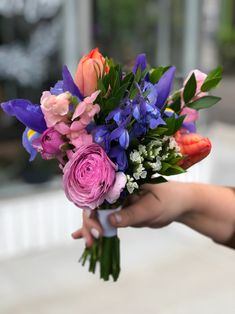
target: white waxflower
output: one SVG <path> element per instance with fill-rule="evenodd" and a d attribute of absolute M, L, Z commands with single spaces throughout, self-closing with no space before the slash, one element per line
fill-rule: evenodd
<path fill-rule="evenodd" d="M 159 171 L 162 167 L 161 162 L 158 158 L 155 162 L 148 162 L 148 164 L 152 169 L 154 172 Z"/>
<path fill-rule="evenodd" d="M 132 194 L 135 189 L 138 189 L 139 185 L 138 187 L 137 181 L 136 183 L 134 180 L 135 179 L 128 175 L 126 176 L 127 178 L 127 182 L 126 186 L 129 193 Z"/>
<path fill-rule="evenodd" d="M 145 158 L 147 155 L 147 153 L 146 146 L 141 144 L 138 146 L 138 148 L 140 155 L 144 156 Z"/>
<path fill-rule="evenodd" d="M 143 179 L 147 177 L 147 172 L 141 163 L 140 165 L 139 163 L 138 167 L 135 168 L 135 172 L 133 173 L 133 177 L 137 180 L 141 179 L 139 178 L 143 178 Z"/>
<path fill-rule="evenodd" d="M 135 163 L 141 164 L 142 160 L 143 162 L 143 157 L 141 157 L 140 153 L 136 150 L 135 150 L 131 152 L 130 155 L 130 160 Z"/>

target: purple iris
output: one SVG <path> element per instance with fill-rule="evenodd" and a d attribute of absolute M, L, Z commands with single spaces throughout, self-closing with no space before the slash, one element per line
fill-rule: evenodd
<path fill-rule="evenodd" d="M 140 67 L 142 72 L 143 71 L 145 70 L 147 66 L 146 55 L 144 54 L 139 54 L 136 59 L 135 64 L 133 68 L 133 73 L 136 74 L 139 67 Z"/>
<path fill-rule="evenodd" d="M 173 83 L 176 68 L 173 66 L 172 66 L 164 73 L 156 85 L 157 95 L 157 100 L 155 104 L 159 109 L 161 109 L 165 103 L 171 91 Z"/>
<path fill-rule="evenodd" d="M 47 128 L 43 113 L 40 107 L 40 106 L 32 104 L 30 101 L 22 99 L 16 99 L 1 104 L 1 106 L 5 113 L 6 113 L 11 116 L 14 116 L 27 127 L 39 133 L 43 133 Z"/>
<path fill-rule="evenodd" d="M 30 154 L 30 158 L 29 161 L 33 161 L 35 158 L 37 154 L 37 150 L 32 146 L 32 142 L 40 137 L 40 134 L 36 132 L 34 132 L 30 137 L 29 134 L 30 130 L 27 126 L 24 132 L 23 131 L 22 139 L 22 143 L 26 151 Z"/>
<path fill-rule="evenodd" d="M 63 90 L 64 92 L 69 91 L 72 95 L 77 96 L 81 101 L 85 98 L 84 97 L 80 91 L 76 84 L 75 84 L 70 72 L 69 71 L 66 65 L 64 65 L 62 73 L 63 79 Z"/>
<path fill-rule="evenodd" d="M 50 88 L 50 90 L 51 94 L 56 95 L 56 96 L 62 94 L 64 91 L 64 84 L 62 80 L 60 80 L 53 86 L 55 87 Z"/>

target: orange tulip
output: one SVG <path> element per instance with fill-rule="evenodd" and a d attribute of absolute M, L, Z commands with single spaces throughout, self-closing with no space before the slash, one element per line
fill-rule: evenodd
<path fill-rule="evenodd" d="M 104 62 L 105 64 L 105 59 L 100 52 L 98 48 L 95 48 L 88 54 L 82 57 L 78 65 L 75 75 L 75 83 L 78 87 L 81 92 L 85 97 L 90 95 L 97 90 L 97 82 L 98 78 L 100 78 L 103 72 Z M 109 69 L 107 65 L 106 64 L 105 73 L 108 73 Z"/>
<path fill-rule="evenodd" d="M 184 159 L 180 161 L 179 166 L 180 166 L 184 169 L 186 169 L 190 167 L 194 164 L 202 160 L 203 159 L 210 153 L 211 149 L 211 144 L 210 140 L 199 135 L 194 133 L 184 133 L 178 132 L 175 136 L 176 141 L 180 148 L 180 152 L 184 157 Z"/>

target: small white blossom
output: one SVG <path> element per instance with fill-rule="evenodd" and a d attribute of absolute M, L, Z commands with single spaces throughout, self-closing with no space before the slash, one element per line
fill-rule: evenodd
<path fill-rule="evenodd" d="M 135 168 L 135 172 L 133 173 L 133 177 L 137 180 L 139 180 L 140 178 L 144 178 L 142 179 L 146 178 L 147 174 L 147 172 L 141 163 L 140 165 L 139 163 L 138 167 Z"/>
<path fill-rule="evenodd" d="M 126 186 L 129 193 L 132 194 L 135 189 L 138 189 L 139 185 L 138 187 L 137 181 L 136 183 L 134 180 L 135 179 L 128 175 L 126 176 L 127 178 L 127 182 Z"/>
<path fill-rule="evenodd" d="M 151 167 L 154 172 L 159 171 L 162 167 L 161 162 L 158 158 L 156 161 L 157 162 L 148 162 L 148 165 Z"/>
<path fill-rule="evenodd" d="M 134 150 L 134 151 L 130 153 L 130 160 L 134 162 L 135 163 L 142 164 L 140 163 L 144 160 L 143 157 L 141 157 L 140 153 L 136 150 Z"/>
<path fill-rule="evenodd" d="M 138 146 L 138 148 L 140 155 L 144 156 L 145 158 L 147 155 L 147 153 L 146 146 L 141 144 Z"/>

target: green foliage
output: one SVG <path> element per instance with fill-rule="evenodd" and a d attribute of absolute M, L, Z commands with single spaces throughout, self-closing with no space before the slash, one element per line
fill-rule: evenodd
<path fill-rule="evenodd" d="M 194 97 L 196 90 L 197 86 L 196 77 L 195 79 L 195 75 L 193 72 L 186 84 L 184 88 L 183 95 L 184 101 L 186 104 Z"/>
<path fill-rule="evenodd" d="M 202 86 L 201 89 L 202 92 L 207 92 L 216 87 L 221 80 L 222 79 L 222 75 L 223 69 L 220 65 L 219 67 L 213 70 L 209 73 Z"/>
<path fill-rule="evenodd" d="M 212 96 L 205 96 L 201 98 L 200 98 L 197 100 L 186 105 L 189 107 L 197 110 L 204 109 L 211 107 L 220 101 L 221 99 L 220 97 Z"/>

